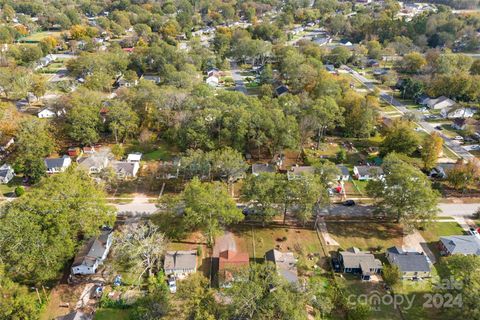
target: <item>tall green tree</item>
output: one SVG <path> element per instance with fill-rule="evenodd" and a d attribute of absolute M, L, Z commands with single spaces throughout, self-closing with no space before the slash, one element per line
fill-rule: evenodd
<path fill-rule="evenodd" d="M 418 169 L 404 161 L 396 153 L 392 153 L 384 158 L 383 168 L 386 178 L 368 182 L 367 189 L 368 195 L 374 198 L 380 210 L 387 215 L 393 217 L 398 223 L 402 223 L 408 229 L 416 227 L 425 226 L 434 219 L 438 210 L 437 205 L 439 195 L 437 191 L 432 189 L 431 183 L 427 176 Z"/>
<path fill-rule="evenodd" d="M 58 278 L 59 273 L 73 256 L 81 238 L 91 236 L 99 232 L 99 227 L 106 225 L 112 225 L 114 220 L 114 210 L 106 204 L 105 194 L 83 171 L 72 168 L 63 173 L 45 179 L 36 187 L 17 200 L 1 208 L 0 229 L 0 258 L 5 265 L 6 274 L 23 283 L 33 284 L 42 283 Z"/>
<path fill-rule="evenodd" d="M 424 139 L 424 141 L 422 145 L 421 154 L 425 169 L 430 170 L 436 165 L 438 158 L 441 154 L 443 149 L 443 139 L 436 133 L 432 133 Z"/>
<path fill-rule="evenodd" d="M 15 151 L 15 165 L 29 178 L 32 183 L 36 183 L 45 175 L 46 169 L 43 158 L 48 156 L 53 151 L 55 146 L 54 141 L 47 123 L 38 119 L 29 119 L 21 122 L 16 136 Z"/>
<path fill-rule="evenodd" d="M 203 233 L 209 245 L 213 245 L 215 237 L 221 232 L 223 227 L 239 222 L 243 219 L 243 214 L 237 208 L 234 200 L 230 197 L 224 184 L 217 182 L 202 182 L 196 177 L 187 184 L 183 192 L 179 195 L 168 198 L 166 200 L 168 210 L 180 210 L 183 215 L 183 222 L 188 230 L 198 230 Z"/>
<path fill-rule="evenodd" d="M 398 120 L 393 123 L 392 127 L 388 129 L 384 140 L 381 145 L 381 150 L 382 154 L 387 154 L 391 152 L 404 153 L 402 154 L 410 155 L 417 149 L 420 143 L 418 135 L 413 129 L 413 124 L 407 121 Z"/>
<path fill-rule="evenodd" d="M 121 139 L 124 143 L 128 137 L 134 136 L 138 129 L 139 123 L 139 118 L 136 112 L 132 110 L 132 108 L 124 102 L 115 100 L 108 108 L 108 127 L 114 135 L 117 144 Z"/>
<path fill-rule="evenodd" d="M 278 193 L 277 184 L 279 180 L 284 178 L 272 173 L 261 173 L 257 176 L 251 175 L 246 179 L 242 188 L 242 196 L 246 201 L 250 201 L 254 209 L 255 214 L 254 218 L 259 219 L 264 224 L 272 219 L 277 213 L 275 206 L 278 200 Z"/>

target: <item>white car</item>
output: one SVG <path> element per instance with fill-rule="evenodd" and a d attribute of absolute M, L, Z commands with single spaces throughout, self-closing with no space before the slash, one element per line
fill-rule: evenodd
<path fill-rule="evenodd" d="M 461 136 L 455 136 L 455 138 L 453 139 L 461 141 L 465 139 Z"/>
<path fill-rule="evenodd" d="M 171 279 L 170 277 L 167 281 L 170 293 L 174 294 L 174 292 L 175 294 L 177 290 L 176 283 L 176 279 L 172 277 Z"/>
<path fill-rule="evenodd" d="M 468 233 L 470 234 L 468 235 L 473 235 L 479 237 L 480 237 L 480 235 L 476 228 L 470 227 Z"/>

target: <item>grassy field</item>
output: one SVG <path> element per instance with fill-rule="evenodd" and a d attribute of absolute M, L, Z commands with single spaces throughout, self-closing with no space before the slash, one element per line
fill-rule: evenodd
<path fill-rule="evenodd" d="M 45 38 L 49 36 L 57 37 L 57 38 L 61 37 L 61 36 L 63 32 L 61 31 L 44 31 L 42 32 L 38 32 L 30 35 L 24 38 L 20 39 L 20 42 L 38 42 Z"/>
<path fill-rule="evenodd" d="M 171 159 L 172 158 L 172 154 L 171 153 L 167 148 L 163 146 L 159 146 L 156 150 L 150 152 L 143 155 L 142 160 L 149 161 L 156 161 L 160 160 L 163 161 L 167 161 Z"/>
<path fill-rule="evenodd" d="M 234 233 L 237 245 L 241 251 L 248 252 L 251 258 L 258 259 L 263 259 L 266 251 L 276 248 L 282 251 L 293 251 L 299 254 L 320 254 L 321 249 L 319 240 L 315 231 L 307 229 L 295 229 L 287 227 L 264 227 L 239 226 L 230 231 Z"/>
<path fill-rule="evenodd" d="M 361 300 L 361 296 L 373 297 L 377 295 L 381 297 L 388 294 L 380 283 L 361 281 L 357 276 L 349 274 L 343 274 L 344 277 L 337 280 L 340 285 L 344 287 L 347 293 L 347 298 L 351 301 Z M 371 304 L 372 312 L 367 319 L 382 320 L 390 319 L 395 320 L 400 320 L 401 318 L 397 310 L 395 310 L 393 305 L 385 304 L 379 303 L 381 304 Z"/>
<path fill-rule="evenodd" d="M 426 230 L 420 231 L 421 234 L 427 242 L 434 242 L 438 241 L 441 236 L 459 235 L 463 235 L 463 230 L 460 225 L 456 222 L 452 221 L 453 222 L 436 222 L 430 227 Z"/>
<path fill-rule="evenodd" d="M 97 309 L 97 310 L 95 314 L 94 320 L 113 320 L 111 319 L 120 320 L 126 320 L 131 319 L 133 315 L 132 314 L 131 310 L 127 309 L 118 309 L 104 308 L 100 308 L 102 309 Z"/>
<path fill-rule="evenodd" d="M 341 249 L 346 249 L 350 247 L 356 247 L 362 250 L 370 250 L 382 247 L 381 248 L 381 252 L 392 246 L 401 246 L 403 241 L 403 228 L 399 225 L 391 223 L 380 223 L 336 222 L 327 222 L 327 228 L 330 234 L 340 245 Z"/>

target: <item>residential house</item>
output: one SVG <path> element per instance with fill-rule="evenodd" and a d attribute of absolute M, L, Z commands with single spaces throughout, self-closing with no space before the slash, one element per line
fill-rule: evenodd
<path fill-rule="evenodd" d="M 47 173 L 53 174 L 56 173 L 64 172 L 71 164 L 72 163 L 71 158 L 67 155 L 64 156 L 59 158 L 46 158 L 44 159 L 45 165 L 47 169 Z"/>
<path fill-rule="evenodd" d="M 137 175 L 139 168 L 140 167 L 139 162 L 134 162 L 116 161 L 112 161 L 111 165 L 114 171 L 119 179 L 124 179 L 135 178 Z"/>
<path fill-rule="evenodd" d="M 475 255 L 480 256 L 480 240 L 477 236 L 473 235 L 456 235 L 452 236 L 439 237 L 441 238 L 438 244 L 440 253 L 447 256 L 456 254 L 465 255 Z"/>
<path fill-rule="evenodd" d="M 461 118 L 457 118 L 452 120 L 452 128 L 456 130 L 463 130 L 467 129 L 468 126 L 476 126 L 480 123 L 478 121 L 470 118 L 469 119 Z"/>
<path fill-rule="evenodd" d="M 94 274 L 99 266 L 103 263 L 107 256 L 111 246 L 113 238 L 113 234 L 112 230 L 103 230 L 99 236 L 91 238 L 83 248 L 78 253 L 75 258 L 71 268 L 72 275 L 83 275 Z"/>
<path fill-rule="evenodd" d="M 219 84 L 219 78 L 217 76 L 213 75 L 211 76 L 210 76 L 205 80 L 206 84 L 212 87 L 217 87 Z"/>
<path fill-rule="evenodd" d="M 252 175 L 257 176 L 261 173 L 274 173 L 277 171 L 276 166 L 275 166 L 271 164 L 265 164 L 255 163 L 257 164 L 252 164 Z"/>
<path fill-rule="evenodd" d="M 339 175 L 337 175 L 337 181 L 346 181 L 350 180 L 350 172 L 349 170 L 346 166 L 342 165 L 336 165 L 336 166 L 339 170 Z"/>
<path fill-rule="evenodd" d="M 51 63 L 56 59 L 56 57 L 50 54 L 46 56 L 41 58 L 38 60 L 34 69 L 37 70 L 43 68 L 47 66 Z"/>
<path fill-rule="evenodd" d="M 168 276 L 172 275 L 181 279 L 186 277 L 191 274 L 196 272 L 197 266 L 197 254 L 196 250 L 192 250 L 188 251 L 167 251 L 165 256 L 164 267 L 165 274 Z"/>
<path fill-rule="evenodd" d="M 349 47 L 353 46 L 353 45 L 349 40 L 345 39 L 341 39 L 339 42 L 341 45 Z"/>
<path fill-rule="evenodd" d="M 456 104 L 456 102 L 444 96 L 441 96 L 437 98 L 432 98 L 424 99 L 421 103 L 430 109 L 439 110 L 452 107 Z"/>
<path fill-rule="evenodd" d="M 14 172 L 13 168 L 9 165 L 7 164 L 2 164 L 4 165 L 0 166 L 0 184 L 6 184 L 10 182 L 13 178 L 15 173 Z"/>
<path fill-rule="evenodd" d="M 109 162 L 109 158 L 105 155 L 101 154 L 96 155 L 95 153 L 95 155 L 83 157 L 79 157 L 77 161 L 79 165 L 79 167 L 86 169 L 90 174 L 96 173 L 100 173 L 102 169 L 106 168 L 107 167 Z"/>
<path fill-rule="evenodd" d="M 342 272 L 347 273 L 360 274 L 362 280 L 370 280 L 372 275 L 381 273 L 382 268 L 382 264 L 380 260 L 375 258 L 375 257 L 371 252 L 362 251 L 355 247 L 353 247 L 343 251 L 339 252 L 339 258 L 340 268 Z"/>
<path fill-rule="evenodd" d="M 122 75 L 119 77 L 118 77 L 114 84 L 114 87 L 117 88 L 124 87 L 128 87 L 126 88 L 137 86 L 139 81 L 137 80 L 139 79 L 127 79 Z"/>
<path fill-rule="evenodd" d="M 275 249 L 271 249 L 265 253 L 265 260 L 274 264 L 279 275 L 289 282 L 289 283 L 297 285 L 298 281 L 297 261 L 292 252 L 282 252 Z"/>
<path fill-rule="evenodd" d="M 55 112 L 48 108 L 44 108 L 46 109 L 43 109 L 37 114 L 38 118 L 45 119 L 50 118 L 54 118 L 57 114 Z"/>
<path fill-rule="evenodd" d="M 410 280 L 418 279 L 427 278 L 431 276 L 431 269 L 430 262 L 428 258 L 424 253 L 416 252 L 405 251 L 398 247 L 392 247 L 386 250 L 386 257 L 390 264 L 398 266 L 402 279 L 412 279 Z"/>
<path fill-rule="evenodd" d="M 219 278 L 219 282 L 222 287 L 230 287 L 232 282 L 234 281 L 238 273 L 249 266 L 249 257 L 248 253 L 244 252 L 238 252 L 235 250 L 226 250 L 219 253 L 219 270 L 218 274 Z"/>
<path fill-rule="evenodd" d="M 160 84 L 161 82 L 161 77 L 157 75 L 154 75 L 144 74 L 141 79 L 152 82 L 156 84 Z"/>
<path fill-rule="evenodd" d="M 209 68 L 206 73 L 207 75 L 207 77 L 216 76 L 218 77 L 220 74 L 220 70 L 217 68 L 212 67 L 214 68 Z"/>
<path fill-rule="evenodd" d="M 384 68 L 377 68 L 379 69 L 374 69 L 373 71 L 373 75 L 376 76 L 380 76 L 384 75 L 388 73 L 388 70 Z"/>
<path fill-rule="evenodd" d="M 456 164 L 454 163 L 439 163 L 433 168 L 432 168 L 429 174 L 429 177 L 434 178 L 443 179 L 447 178 L 448 171 L 454 168 Z"/>
<path fill-rule="evenodd" d="M 56 318 L 56 320 L 93 320 L 93 316 L 82 312 L 77 310 L 78 311 L 74 311 L 66 315 L 62 316 Z"/>
<path fill-rule="evenodd" d="M 375 59 L 368 59 L 366 63 L 366 66 L 369 67 L 379 67 L 380 65 L 379 61 Z"/>
<path fill-rule="evenodd" d="M 142 157 L 142 153 L 136 152 L 137 153 L 132 153 L 128 154 L 127 158 L 127 162 L 140 162 Z"/>
<path fill-rule="evenodd" d="M 311 175 L 315 174 L 315 168 L 312 166 L 293 166 L 290 171 L 287 172 L 287 176 L 288 180 L 297 180 L 301 179 L 306 175 Z"/>
<path fill-rule="evenodd" d="M 335 73 L 336 71 L 335 66 L 331 64 L 326 64 L 325 66 L 325 70 L 329 72 L 330 73 Z"/>
<path fill-rule="evenodd" d="M 379 179 L 383 179 L 384 175 L 383 169 L 381 167 L 377 166 L 354 166 L 353 173 L 354 171 L 354 175 L 357 180 L 366 181 Z"/>
<path fill-rule="evenodd" d="M 459 108 L 454 107 L 450 108 L 446 108 L 442 109 L 441 114 L 443 117 L 451 119 L 460 118 L 471 118 L 475 115 L 476 111 L 476 110 L 472 108 L 461 107 Z"/>
<path fill-rule="evenodd" d="M 275 94 L 278 98 L 279 97 L 283 95 L 288 93 L 289 91 L 288 87 L 284 85 L 281 85 L 275 88 Z"/>

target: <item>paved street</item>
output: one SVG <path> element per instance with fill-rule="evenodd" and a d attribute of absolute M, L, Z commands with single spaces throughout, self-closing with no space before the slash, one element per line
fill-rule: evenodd
<path fill-rule="evenodd" d="M 458 142 L 446 136 L 440 131 L 435 129 L 433 125 L 423 120 L 423 115 L 419 112 L 408 110 L 406 106 L 401 102 L 396 99 L 391 95 L 384 91 L 381 91 L 380 96 L 381 99 L 398 109 L 401 113 L 406 114 L 414 114 L 417 118 L 422 119 L 418 123 L 427 133 L 436 132 L 444 139 L 444 144 L 460 157 L 466 159 L 475 158 L 472 154 L 461 146 Z M 343 69 L 348 71 L 355 79 L 359 81 L 364 85 L 370 90 L 374 90 L 376 86 L 373 82 L 360 74 L 356 71 L 346 66 L 342 66 Z"/>
<path fill-rule="evenodd" d="M 470 216 L 476 211 L 480 208 L 480 203 L 461 204 L 450 204 L 440 203 L 439 208 L 441 211 L 439 215 L 442 216 L 446 216 L 461 217 Z"/>
<path fill-rule="evenodd" d="M 238 67 L 236 62 L 233 60 L 230 61 L 231 69 L 231 74 L 233 79 L 235 83 L 235 90 L 247 94 L 247 90 L 244 82 L 242 74 L 241 76 L 241 71 Z"/>

